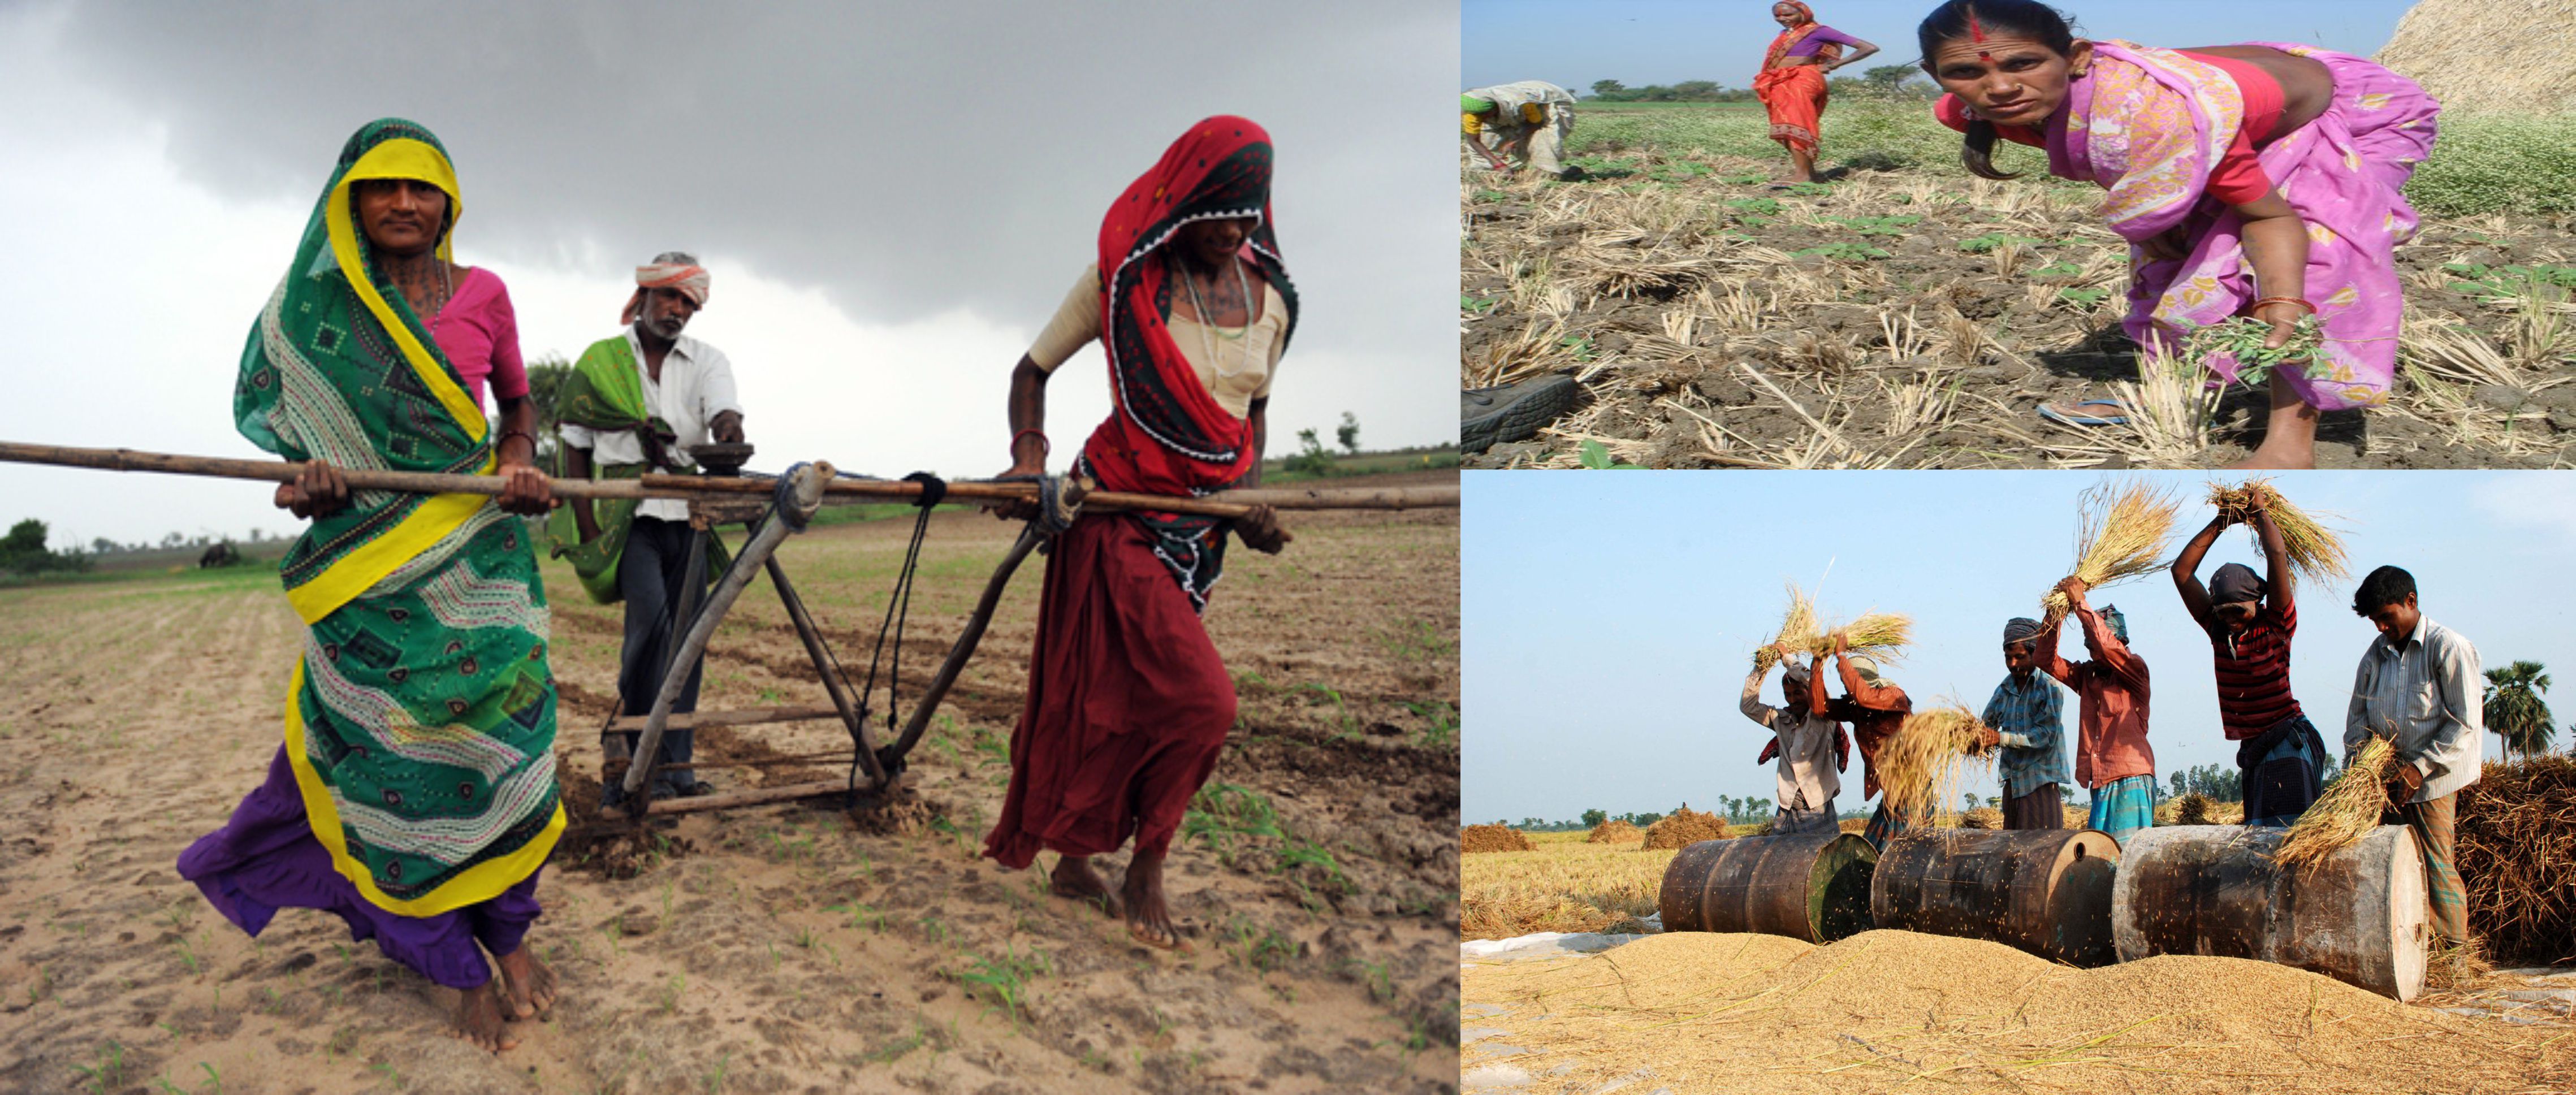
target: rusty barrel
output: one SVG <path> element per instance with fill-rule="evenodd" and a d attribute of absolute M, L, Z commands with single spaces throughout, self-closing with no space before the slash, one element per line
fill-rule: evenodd
<path fill-rule="evenodd" d="M 1877 927 L 1994 941 L 2052 960 L 2084 967 L 2105 966 L 2116 961 L 2111 925 L 2113 879 L 2121 860 L 2121 845 L 2109 835 L 2095 830 L 2021 830 L 1919 829 L 1898 834 L 1883 848 L 1871 885 L 1871 912 Z"/>
<path fill-rule="evenodd" d="M 1704 841 L 1685 846 L 1669 863 L 1658 894 L 1664 931 L 1754 932 L 1783 935 L 1821 944 L 1870 929 L 1868 899 L 1877 850 L 1856 834 L 1822 832 Z"/>
<path fill-rule="evenodd" d="M 2113 894 L 2113 930 L 2119 956 L 2124 962 L 2161 954 L 2209 955 L 2257 959 L 2310 970 L 2404 1002 L 2420 993 L 2426 966 L 2427 891 L 2420 851 L 2411 830 L 2403 826 L 2380 826 L 2359 842 L 2306 871 L 2283 870 L 2270 859 L 2286 830 L 2235 826 L 2188 826 L 2145 829 L 2128 840 Z"/>

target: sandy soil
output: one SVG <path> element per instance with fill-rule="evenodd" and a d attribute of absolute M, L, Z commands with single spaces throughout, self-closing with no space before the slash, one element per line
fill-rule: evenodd
<path fill-rule="evenodd" d="M 644 839 L 568 841 L 539 889 L 548 910 L 529 938 L 565 980 L 550 1021 L 516 1026 L 524 1044 L 496 1058 L 446 1036 L 456 994 L 430 985 L 318 913 L 290 909 L 255 942 L 215 915 L 171 867 L 184 845 L 219 824 L 269 763 L 300 628 L 268 575 L 189 575 L 0 591 L 0 734 L 16 760 L 0 776 L 0 986 L 0 1089 L 11 1091 L 926 1091 L 1439 1091 L 1456 1085 L 1457 522 L 1455 511 L 1293 517 L 1298 540 L 1282 557 L 1236 553 L 1207 621 L 1242 690 L 1242 719 L 1214 777 L 1273 806 L 1286 837 L 1223 835 L 1175 846 L 1169 884 L 1194 953 L 1175 957 L 1141 947 L 1089 907 L 1045 895 L 1042 869 L 1009 873 L 975 857 L 1006 780 L 1005 745 L 1020 702 L 1041 561 L 1026 566 L 932 735 L 913 756 L 912 794 L 896 809 L 853 818 L 826 802 L 688 816 Z M 910 521 L 819 528 L 781 555 L 853 678 L 861 678 Z M 903 656 L 907 689 L 920 687 L 1013 531 L 979 514 L 940 514 L 931 525 Z M 563 569 L 550 567 L 564 770 L 597 772 L 597 729 L 613 699 L 618 610 L 588 604 Z M 703 710 L 826 702 L 765 583 L 752 588 L 713 644 Z M 700 761 L 751 761 L 847 746 L 837 722 L 702 733 Z M 711 768 L 725 788 L 817 778 L 829 767 Z"/>
<path fill-rule="evenodd" d="M 1580 377 L 1586 401 L 1536 438 L 1468 458 L 1467 467 L 1577 466 L 1584 442 L 1600 442 L 1609 457 L 1651 467 L 1884 467 L 2214 466 L 2243 458 L 2262 419 L 2259 394 L 2239 388 L 2226 395 L 2202 444 L 2042 422 L 2034 410 L 2042 401 L 2110 395 L 2109 383 L 2138 379 L 2134 350 L 2118 329 L 2127 281 L 2125 246 L 2091 216 L 2099 191 L 2032 180 L 1996 183 L 1957 174 L 1859 172 L 1801 193 L 1764 189 L 1776 161 L 1618 152 L 1630 175 L 1569 185 L 1476 178 L 1462 187 L 1461 384 L 1471 387 L 1551 372 Z M 2563 286 L 2503 296 L 2462 289 L 2461 265 L 2566 267 L 2576 250 L 2576 229 L 2562 219 L 2495 216 L 2432 223 L 2397 255 L 2408 298 L 2399 380 L 2386 410 L 2327 414 L 2320 427 L 2320 467 L 2560 467 L 2576 451 L 2576 330 Z"/>

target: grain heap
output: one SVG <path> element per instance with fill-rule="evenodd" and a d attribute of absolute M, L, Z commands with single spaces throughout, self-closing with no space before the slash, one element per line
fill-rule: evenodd
<path fill-rule="evenodd" d="M 2060 966 L 1995 942 L 1875 929 L 1820 948 L 1778 936 L 1692 932 L 1655 935 L 1589 957 L 1518 965 L 1469 965 L 1462 973 L 1462 1001 L 1505 1009 L 1477 1019 L 1517 1052 L 1470 1060 L 1551 1070 L 1550 1090 L 1594 1091 L 1648 1068 L 1647 1084 L 1679 1091 L 1805 1093 L 1910 1090 L 1929 1079 L 1945 1090 L 2153 1091 L 2157 1092 L 2564 1091 L 2576 1080 L 2576 1039 L 2405 1005 L 2307 971 L 2243 959 L 2171 955 L 2089 970 Z"/>
<path fill-rule="evenodd" d="M 1690 810 L 1685 804 L 1671 814 L 1657 821 L 1645 831 L 1643 850 L 1678 849 L 1701 841 L 1727 839 L 1729 835 L 1726 823 L 1712 814 Z"/>
<path fill-rule="evenodd" d="M 2376 59 L 2419 83 L 2451 112 L 2502 111 L 2544 114 L 2576 110 L 2576 3 L 2569 0 L 2423 0 L 2408 11 Z"/>
<path fill-rule="evenodd" d="M 1514 828 L 1497 824 L 1467 826 L 1461 833 L 1461 849 L 1463 853 L 1531 851 L 1535 848 L 1524 834 Z"/>
<path fill-rule="evenodd" d="M 1644 831 L 1626 820 L 1612 819 L 1595 826 L 1586 837 L 1588 843 L 1617 843 L 1641 841 L 1645 838 Z"/>

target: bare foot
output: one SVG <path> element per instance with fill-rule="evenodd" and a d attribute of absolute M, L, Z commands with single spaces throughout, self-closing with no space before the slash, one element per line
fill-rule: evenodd
<path fill-rule="evenodd" d="M 2258 448 L 2244 460 L 2230 466 L 2234 470 L 2308 470 L 2316 467 L 2312 448 L 2303 454 L 2272 451 L 2269 445 Z"/>
<path fill-rule="evenodd" d="M 508 986 L 509 997 L 514 1020 L 524 1020 L 546 1014 L 557 997 L 556 975 L 523 944 L 517 951 L 497 957 Z"/>
<path fill-rule="evenodd" d="M 504 1018 L 502 995 L 497 980 L 488 980 L 482 985 L 462 991 L 457 1016 L 457 1030 L 453 1032 L 454 1036 L 470 1040 L 483 1049 L 495 1053 L 514 1048 L 519 1042 L 509 1034 Z"/>
<path fill-rule="evenodd" d="M 1163 886 L 1163 857 L 1139 853 L 1131 860 L 1122 885 L 1126 906 L 1126 918 L 1132 938 L 1147 945 L 1186 953 L 1192 949 L 1181 938 L 1171 918 Z"/>
<path fill-rule="evenodd" d="M 1089 857 L 1061 856 L 1051 875 L 1051 892 L 1056 895 L 1095 904 L 1109 917 L 1121 916 L 1121 903 L 1093 868 Z"/>
<path fill-rule="evenodd" d="M 2246 459 L 2233 467 L 2240 469 L 2311 469 L 2315 467 L 2315 438 L 2318 411 L 2303 401 L 2289 384 L 2276 373 L 2270 385 L 2270 409 L 2262 442 Z"/>

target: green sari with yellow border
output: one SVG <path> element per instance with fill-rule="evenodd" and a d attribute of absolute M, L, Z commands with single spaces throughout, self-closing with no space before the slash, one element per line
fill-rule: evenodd
<path fill-rule="evenodd" d="M 428 916 L 491 899 L 542 867 L 565 823 L 554 776 L 555 686 L 546 657 L 548 615 L 529 527 L 483 495 L 359 491 L 346 509 L 316 518 L 280 564 L 282 584 L 309 633 L 285 706 L 286 749 L 314 834 L 339 870 L 372 904 L 403 915 Z M 497 466 L 489 422 L 421 321 L 378 270 L 352 212 L 351 186 L 362 179 L 428 180 L 449 195 L 449 225 L 437 248 L 444 260 L 461 203 L 452 168 L 437 138 L 415 123 L 387 118 L 366 126 L 347 142 L 289 269 L 248 338 L 236 390 L 235 419 L 245 437 L 288 460 L 322 459 L 342 468 L 487 474 Z"/>

